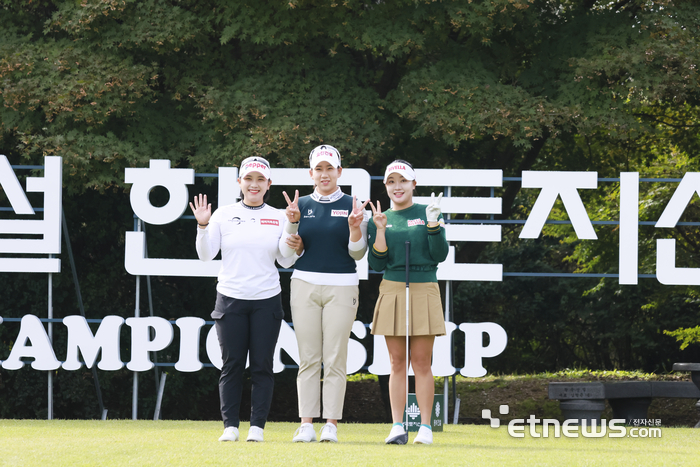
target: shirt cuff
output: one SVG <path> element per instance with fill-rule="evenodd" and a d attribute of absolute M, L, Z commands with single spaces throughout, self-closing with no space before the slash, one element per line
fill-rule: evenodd
<path fill-rule="evenodd" d="M 373 246 L 371 250 L 372 255 L 378 258 L 384 258 L 388 257 L 388 248 L 383 251 L 379 251 Z"/>
<path fill-rule="evenodd" d="M 360 251 L 366 248 L 366 244 L 367 246 L 364 236 L 361 236 L 360 240 L 356 241 L 357 242 L 350 241 L 348 245 L 348 249 L 351 251 Z"/>
<path fill-rule="evenodd" d="M 298 231 L 299 225 L 298 221 L 297 223 L 290 223 L 287 219 L 285 226 L 285 232 L 288 234 L 292 235 L 297 233 Z"/>

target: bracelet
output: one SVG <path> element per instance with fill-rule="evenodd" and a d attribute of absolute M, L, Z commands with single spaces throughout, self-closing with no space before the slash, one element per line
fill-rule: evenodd
<path fill-rule="evenodd" d="M 209 223 L 205 224 L 199 224 L 199 223 L 197 224 L 201 227 L 205 227 L 209 225 Z"/>

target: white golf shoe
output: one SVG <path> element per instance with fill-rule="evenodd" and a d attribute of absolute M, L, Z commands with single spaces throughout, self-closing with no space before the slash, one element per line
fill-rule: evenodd
<path fill-rule="evenodd" d="M 219 438 L 219 441 L 223 442 L 226 441 L 238 441 L 239 437 L 239 432 L 237 428 L 235 427 L 226 427 L 223 433 Z"/>
<path fill-rule="evenodd" d="M 331 423 L 327 423 L 322 427 L 320 435 L 320 442 L 334 442 L 334 443 L 338 442 L 337 433 L 337 427 Z"/>
<path fill-rule="evenodd" d="M 432 444 L 433 440 L 433 434 L 431 429 L 421 425 L 417 435 L 412 444 Z"/>
<path fill-rule="evenodd" d="M 247 438 L 247 442 L 263 442 L 264 439 L 263 434 L 263 429 L 259 427 L 255 426 L 250 426 L 250 427 Z"/>
<path fill-rule="evenodd" d="M 405 430 L 402 424 L 393 425 L 389 435 L 385 440 L 385 444 L 406 444 L 408 440 L 408 435 Z"/>
<path fill-rule="evenodd" d="M 307 443 L 316 441 L 316 434 L 313 427 L 312 423 L 303 423 L 295 432 L 295 434 L 293 438 L 293 442 L 303 442 Z"/>

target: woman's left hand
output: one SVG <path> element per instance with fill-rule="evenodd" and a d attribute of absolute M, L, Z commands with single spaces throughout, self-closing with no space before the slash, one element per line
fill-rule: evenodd
<path fill-rule="evenodd" d="M 429 223 L 437 223 L 441 212 L 440 203 L 443 195 L 444 194 L 440 193 L 436 200 L 434 192 L 432 193 L 430 203 L 426 208 L 426 217 Z"/>
<path fill-rule="evenodd" d="M 387 219 L 386 215 L 381 210 L 380 202 L 378 199 L 376 208 L 370 201 L 370 205 L 373 213 L 373 218 L 377 231 L 385 230 L 387 226 Z"/>
<path fill-rule="evenodd" d="M 285 243 L 296 252 L 297 256 L 300 256 L 304 249 L 303 239 L 297 234 L 292 234 L 287 238 Z"/>
<path fill-rule="evenodd" d="M 355 196 L 353 196 L 353 209 L 348 218 L 348 223 L 350 228 L 359 228 L 361 224 L 364 219 L 364 209 L 370 200 L 365 201 L 365 202 L 359 206 Z"/>

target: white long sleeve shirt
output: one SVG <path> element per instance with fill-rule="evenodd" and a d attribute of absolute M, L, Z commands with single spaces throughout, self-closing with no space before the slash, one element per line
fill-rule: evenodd
<path fill-rule="evenodd" d="M 207 261 L 213 260 L 221 250 L 222 264 L 218 277 L 217 291 L 226 296 L 238 299 L 259 300 L 273 297 L 281 292 L 279 274 L 275 263 L 275 259 L 282 267 L 290 268 L 296 260 L 296 254 L 286 258 L 280 253 L 279 242 L 283 234 L 285 219 L 284 212 L 264 204 L 260 207 L 249 207 L 239 203 L 220 207 L 212 215 L 208 225 L 205 229 L 197 228 L 196 249 L 200 260 Z"/>

